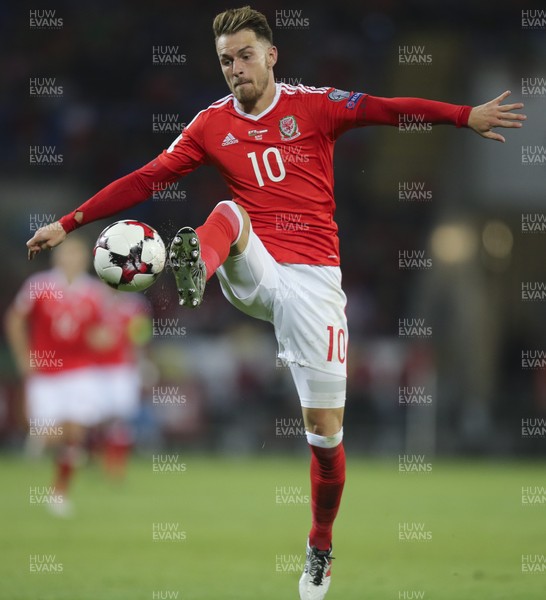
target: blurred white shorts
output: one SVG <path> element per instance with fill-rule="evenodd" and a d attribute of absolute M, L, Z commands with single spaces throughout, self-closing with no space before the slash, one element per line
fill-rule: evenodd
<path fill-rule="evenodd" d="M 51 426 L 58 426 L 63 422 L 77 423 L 86 426 L 92 426 L 101 422 L 103 410 L 102 389 L 105 384 L 94 368 L 82 368 L 44 375 L 38 374 L 30 375 L 26 382 L 27 417 L 40 427 Z"/>
<path fill-rule="evenodd" d="M 140 403 L 141 378 L 138 368 L 132 365 L 121 364 L 105 367 L 101 367 L 98 371 L 98 376 L 102 378 L 103 382 L 102 401 L 102 420 L 114 419 L 131 420 L 137 415 Z"/>
<path fill-rule="evenodd" d="M 282 365 L 290 368 L 302 406 L 309 408 L 335 408 L 344 406 L 346 393 L 347 322 L 345 313 L 346 297 L 341 288 L 341 272 L 339 267 L 276 263 L 259 238 L 251 231 L 248 244 L 243 254 L 228 258 L 217 272 L 223 293 L 230 303 L 246 314 L 273 324 L 279 348 L 278 357 Z"/>

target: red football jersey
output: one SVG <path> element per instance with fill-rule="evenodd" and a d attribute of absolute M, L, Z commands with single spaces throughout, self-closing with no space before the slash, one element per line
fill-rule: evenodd
<path fill-rule="evenodd" d="M 139 294 L 111 290 L 107 288 L 108 294 L 104 297 L 101 307 L 101 325 L 107 328 L 111 343 L 106 347 L 97 349 L 95 359 L 97 364 L 103 366 L 112 366 L 128 364 L 133 365 L 137 361 L 136 347 L 140 342 L 139 337 L 142 333 L 142 329 L 147 327 L 147 322 L 150 321 L 151 309 L 145 298 Z"/>
<path fill-rule="evenodd" d="M 45 374 L 95 365 L 95 352 L 88 343 L 87 336 L 90 329 L 100 323 L 103 284 L 86 274 L 69 284 L 61 272 L 54 269 L 34 275 L 26 280 L 17 295 L 15 302 L 16 309 L 27 315 L 29 331 L 29 363 L 33 371 Z"/>
<path fill-rule="evenodd" d="M 175 173 L 183 176 L 203 164 L 216 165 L 229 187 L 233 200 L 245 208 L 251 219 L 254 230 L 277 262 L 338 266 L 339 262 L 339 243 L 334 215 L 335 211 L 333 165 L 334 142 L 345 130 L 366 124 L 358 108 L 365 94 L 337 90 L 333 88 L 317 88 L 301 85 L 276 84 L 276 95 L 271 105 L 259 115 L 246 114 L 238 107 L 232 94 L 214 103 L 195 117 L 176 140 L 158 157 L 161 163 Z"/>

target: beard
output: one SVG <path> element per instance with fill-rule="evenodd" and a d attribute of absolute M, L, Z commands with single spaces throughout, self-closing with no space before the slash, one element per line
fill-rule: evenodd
<path fill-rule="evenodd" d="M 266 68 L 262 76 L 255 82 L 251 82 L 234 88 L 233 91 L 235 98 L 243 105 L 255 104 L 263 95 L 269 82 L 269 70 Z"/>

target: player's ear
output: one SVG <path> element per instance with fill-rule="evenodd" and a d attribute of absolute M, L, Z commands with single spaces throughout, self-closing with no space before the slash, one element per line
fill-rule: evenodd
<path fill-rule="evenodd" d="M 276 63 L 278 58 L 278 52 L 276 46 L 270 46 L 267 50 L 267 64 L 268 68 L 272 68 Z"/>

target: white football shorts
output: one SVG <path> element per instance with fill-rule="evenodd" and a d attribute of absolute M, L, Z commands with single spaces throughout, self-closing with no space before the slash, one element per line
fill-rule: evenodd
<path fill-rule="evenodd" d="M 99 376 L 94 368 L 81 368 L 44 375 L 40 374 L 33 374 L 26 380 L 26 397 L 28 418 L 33 420 L 35 425 L 59 425 L 64 422 L 78 423 L 84 426 L 93 426 L 99 423 L 102 417 L 103 407 L 102 391 L 106 381 Z"/>
<path fill-rule="evenodd" d="M 290 368 L 302 406 L 309 408 L 336 408 L 344 406 L 346 394 L 346 362 L 348 337 L 345 311 L 346 297 L 341 288 L 341 272 L 339 267 L 276 263 L 255 233 L 251 231 L 247 247 L 242 254 L 229 257 L 217 272 L 223 293 L 230 303 L 246 314 L 273 324 L 279 348 L 278 357 L 282 365 Z"/>
<path fill-rule="evenodd" d="M 105 420 L 114 419 L 131 420 L 137 416 L 139 410 L 140 402 L 141 379 L 139 369 L 135 366 L 127 364 L 119 364 L 121 365 L 104 366 L 97 370 L 98 376 L 102 378 L 103 383 L 102 400 L 102 412 L 101 417 Z"/>

